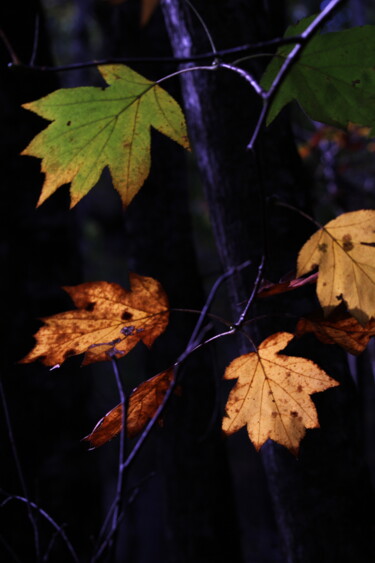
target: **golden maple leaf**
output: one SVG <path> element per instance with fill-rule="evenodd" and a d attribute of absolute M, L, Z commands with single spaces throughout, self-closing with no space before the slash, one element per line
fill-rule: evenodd
<path fill-rule="evenodd" d="M 20 363 L 28 363 L 38 359 L 48 366 L 61 365 L 68 357 L 85 353 L 83 365 L 110 359 L 109 354 L 118 358 L 124 356 L 141 340 L 148 348 L 167 327 L 169 315 L 167 297 L 159 282 L 151 278 L 132 273 L 129 276 L 131 290 L 126 290 L 116 283 L 102 282 L 89 282 L 77 286 L 64 288 L 72 299 L 77 309 L 42 319 L 45 324 L 35 335 L 37 343 L 34 348 Z"/>
<path fill-rule="evenodd" d="M 269 438 L 288 448 L 292 453 L 297 454 L 300 442 L 304 435 L 306 428 L 318 428 L 319 424 L 316 410 L 310 395 L 338 385 L 338 382 L 331 378 L 313 362 L 304 358 L 282 355 L 278 352 L 286 347 L 293 335 L 284 331 L 272 335 L 263 341 L 256 352 L 243 355 L 232 361 L 225 371 L 224 379 L 239 379 L 230 393 L 226 406 L 226 415 L 223 419 L 223 429 L 226 434 L 230 435 L 246 425 L 250 439 L 258 451 Z"/>
<path fill-rule="evenodd" d="M 370 318 L 375 316 L 375 210 L 361 210 L 344 214 L 326 224 L 323 228 L 316 232 L 304 245 L 300 251 L 297 264 L 297 275 L 302 276 L 319 266 L 319 273 L 317 285 L 317 295 L 326 315 L 330 314 L 340 302 L 345 302 L 349 312 L 362 324 L 367 323 Z"/>
<path fill-rule="evenodd" d="M 129 398 L 126 422 L 127 438 L 133 438 L 143 430 L 147 423 L 154 415 L 156 411 L 161 404 L 173 378 L 173 369 L 169 369 L 143 382 L 136 388 L 132 392 Z M 121 431 L 122 423 L 122 405 L 119 404 L 106 414 L 96 425 L 92 432 L 82 440 L 89 442 L 91 448 L 96 448 L 103 445 L 109 441 Z"/>

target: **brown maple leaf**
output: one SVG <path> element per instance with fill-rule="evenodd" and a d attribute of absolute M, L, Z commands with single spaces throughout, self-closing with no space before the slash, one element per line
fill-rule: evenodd
<path fill-rule="evenodd" d="M 112 356 L 119 358 L 125 355 L 140 341 L 150 348 L 154 341 L 167 327 L 169 316 L 167 297 L 159 282 L 151 278 L 132 273 L 129 276 L 131 290 L 126 290 L 116 283 L 102 282 L 89 282 L 77 286 L 64 288 L 72 299 L 77 309 L 42 319 L 45 324 L 35 335 L 37 343 L 33 349 L 20 363 L 28 363 L 38 359 L 47 366 L 59 366 L 69 357 L 85 353 L 83 365 L 106 360 Z"/>
<path fill-rule="evenodd" d="M 304 318 L 302 318 L 298 321 L 295 334 L 299 337 L 307 333 L 314 333 L 317 338 L 325 344 L 337 344 L 353 355 L 358 355 L 364 351 L 371 337 L 375 336 L 375 319 L 371 319 L 364 325 L 360 324 L 355 318 L 339 308 L 338 310 L 333 312 L 329 317 L 325 318 L 322 312 L 316 313 Z"/>
<path fill-rule="evenodd" d="M 338 385 L 338 382 L 331 378 L 313 362 L 304 358 L 282 355 L 278 352 L 286 347 L 293 337 L 291 333 L 281 332 L 268 337 L 259 347 L 258 351 L 241 356 L 232 361 L 225 371 L 224 379 L 239 379 L 230 393 L 226 406 L 226 415 L 223 419 L 223 429 L 226 434 L 231 434 L 246 426 L 251 440 L 258 451 L 269 438 L 287 447 L 294 454 L 298 454 L 299 444 L 305 433 L 305 428 L 318 428 L 319 424 L 316 409 L 309 395 Z"/>
<path fill-rule="evenodd" d="M 128 438 L 133 438 L 143 430 L 148 422 L 154 415 L 156 411 L 163 401 L 166 393 L 170 386 L 173 378 L 173 369 L 169 369 L 140 384 L 138 387 L 133 390 L 129 398 L 127 416 L 127 424 L 126 429 Z M 121 431 L 122 423 L 122 405 L 119 404 L 106 414 L 96 425 L 91 433 L 82 440 L 89 442 L 91 448 L 96 448 L 103 445 L 117 435 Z"/>

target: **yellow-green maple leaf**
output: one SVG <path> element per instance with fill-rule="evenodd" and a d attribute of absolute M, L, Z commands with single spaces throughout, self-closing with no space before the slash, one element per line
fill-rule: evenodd
<path fill-rule="evenodd" d="M 361 210 L 344 214 L 326 224 L 323 228 L 316 232 L 305 244 L 299 253 L 297 265 L 297 275 L 302 276 L 319 266 L 319 272 L 317 286 L 317 295 L 326 315 L 332 312 L 335 307 L 344 301 L 351 315 L 364 325 L 375 315 L 375 210 Z"/>
<path fill-rule="evenodd" d="M 71 183 L 71 208 L 98 182 L 104 167 L 109 167 L 114 187 L 119 193 L 125 207 L 129 204 L 143 184 L 149 173 L 151 160 L 150 156 L 151 126 L 188 149 L 189 144 L 184 116 L 178 103 L 162 88 L 124 65 L 111 65 L 97 67 L 109 86 L 105 88 L 95 87 L 83 87 L 58 90 L 38 100 L 22 106 L 53 122 L 35 137 L 21 154 L 42 158 L 42 170 L 45 174 L 45 180 L 38 203 L 40 205 L 63 184 Z"/>

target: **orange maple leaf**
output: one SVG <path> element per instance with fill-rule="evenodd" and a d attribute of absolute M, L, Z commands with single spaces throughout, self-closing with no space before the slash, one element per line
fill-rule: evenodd
<path fill-rule="evenodd" d="M 133 390 L 129 398 L 127 414 L 127 422 L 126 429 L 128 438 L 133 438 L 141 432 L 163 401 L 166 393 L 171 384 L 173 376 L 173 369 L 169 369 L 140 384 L 138 387 Z M 121 431 L 122 423 L 122 404 L 119 404 L 106 414 L 96 425 L 91 433 L 82 440 L 89 442 L 91 448 L 96 448 L 103 445 L 109 441 Z"/>
<path fill-rule="evenodd" d="M 317 338 L 322 342 L 326 344 L 337 344 L 353 355 L 358 355 L 364 351 L 371 337 L 375 336 L 375 319 L 370 319 L 365 325 L 361 325 L 357 320 L 346 312 L 340 310 L 336 310 L 326 319 L 322 312 L 317 313 L 301 319 L 298 321 L 295 334 L 299 337 L 309 332 L 314 333 Z"/>
<path fill-rule="evenodd" d="M 77 286 L 64 288 L 72 299 L 77 309 L 42 319 L 45 324 L 35 335 L 37 343 L 28 355 L 20 363 L 29 363 L 38 359 L 48 366 L 59 366 L 69 357 L 85 353 L 83 365 L 106 360 L 113 356 L 118 358 L 124 356 L 140 341 L 150 348 L 154 341 L 167 327 L 169 316 L 167 297 L 159 282 L 151 278 L 132 273 L 129 276 L 131 290 L 126 290 L 116 283 L 102 282 L 89 282 Z"/>
<path fill-rule="evenodd" d="M 288 448 L 292 453 L 297 454 L 300 442 L 304 435 L 306 428 L 318 428 L 319 424 L 316 409 L 309 395 L 338 385 L 338 382 L 331 378 L 313 362 L 304 358 L 288 356 L 279 354 L 293 338 L 293 334 L 282 332 L 273 335 L 264 340 L 256 352 L 243 355 L 232 361 L 225 371 L 224 379 L 239 379 L 230 393 L 226 406 L 226 415 L 223 419 L 223 429 L 226 434 L 231 434 L 246 426 L 251 440 L 257 450 L 270 438 Z"/>

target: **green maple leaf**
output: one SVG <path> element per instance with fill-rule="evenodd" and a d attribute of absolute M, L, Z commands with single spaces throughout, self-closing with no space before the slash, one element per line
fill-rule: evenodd
<path fill-rule="evenodd" d="M 61 186 L 71 182 L 71 208 L 98 182 L 104 167 L 109 167 L 114 187 L 119 193 L 126 208 L 143 184 L 149 173 L 151 160 L 150 156 L 151 126 L 189 150 L 189 144 L 184 116 L 179 105 L 164 89 L 122 64 L 97 67 L 109 86 L 105 88 L 95 87 L 83 87 L 58 90 L 38 100 L 22 106 L 53 122 L 30 142 L 22 154 L 42 158 L 42 171 L 46 174 L 38 205 L 42 203 Z"/>
<path fill-rule="evenodd" d="M 375 26 L 364 26 L 341 31 L 316 35 L 308 42 L 299 59 L 295 62 L 272 102 L 266 124 L 271 123 L 285 105 L 293 100 L 297 100 L 305 112 L 314 120 L 338 127 L 346 128 L 349 122 L 364 126 L 375 127 L 375 68 L 374 63 L 375 41 Z M 291 45 L 285 45 L 278 50 L 262 77 L 261 84 L 265 89 L 269 90 L 281 66 L 292 49 Z M 289 27 L 285 36 L 292 36 L 301 34 L 315 17 L 311 17 L 300 21 L 297 25 Z"/>

